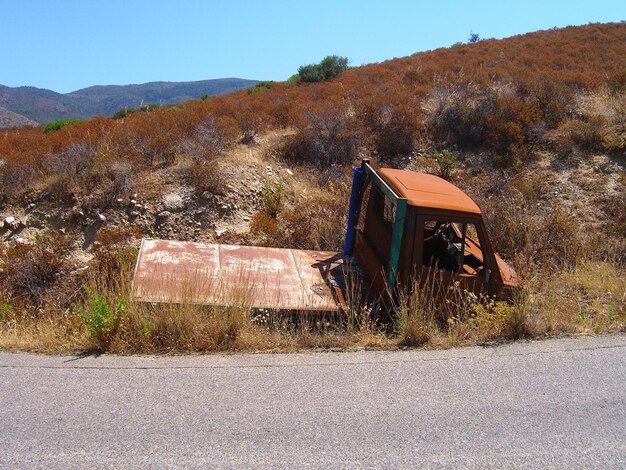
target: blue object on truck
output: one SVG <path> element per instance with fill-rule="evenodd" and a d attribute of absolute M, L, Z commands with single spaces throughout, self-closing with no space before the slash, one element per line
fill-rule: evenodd
<path fill-rule="evenodd" d="M 352 255 L 354 246 L 357 226 L 363 187 L 365 179 L 365 171 L 363 167 L 354 168 L 352 186 L 350 198 L 346 235 L 344 243 L 344 255 Z"/>

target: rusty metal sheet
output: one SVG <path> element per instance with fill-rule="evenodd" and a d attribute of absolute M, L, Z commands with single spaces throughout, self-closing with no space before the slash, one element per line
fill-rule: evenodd
<path fill-rule="evenodd" d="M 289 310 L 336 311 L 342 295 L 328 276 L 341 271 L 342 256 L 335 252 L 326 252 L 188 242 L 143 239 L 138 257 L 133 283 L 133 295 L 137 300 L 151 302 L 191 303 L 213 305 L 237 305 L 255 308 L 269 308 Z"/>

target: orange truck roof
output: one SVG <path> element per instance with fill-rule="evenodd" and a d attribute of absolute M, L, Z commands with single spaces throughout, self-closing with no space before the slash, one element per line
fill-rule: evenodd
<path fill-rule="evenodd" d="M 445 180 L 436 176 L 407 170 L 382 168 L 377 171 L 380 175 L 400 197 L 406 198 L 409 205 L 419 207 L 480 214 L 481 210 L 474 200 L 456 186 Z"/>

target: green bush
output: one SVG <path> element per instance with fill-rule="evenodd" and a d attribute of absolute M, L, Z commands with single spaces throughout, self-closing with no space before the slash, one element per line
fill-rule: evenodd
<path fill-rule="evenodd" d="M 44 128 L 43 132 L 46 133 L 53 131 L 57 131 L 64 127 L 83 121 L 82 119 L 64 119 L 62 120 L 58 120 L 47 124 Z"/>
<path fill-rule="evenodd" d="M 330 79 L 340 74 L 348 68 L 348 58 L 344 57 L 340 57 L 335 55 L 325 57 L 319 64 L 312 64 L 300 66 L 298 70 L 298 75 L 302 82 L 318 82 Z"/>
<path fill-rule="evenodd" d="M 272 187 L 268 178 L 266 180 L 262 195 L 263 210 L 272 217 L 275 218 L 285 205 L 286 199 L 285 189 L 283 180 L 281 179 L 276 187 Z"/>
<path fill-rule="evenodd" d="M 147 112 L 155 110 L 160 107 L 158 104 L 152 103 L 151 104 L 141 105 L 140 108 L 124 108 L 116 112 L 112 117 L 112 119 L 121 119 L 126 117 L 137 112 Z"/>
<path fill-rule="evenodd" d="M 0 322 L 4 322 L 7 321 L 15 316 L 15 312 L 13 307 L 11 304 L 0 301 Z"/>
<path fill-rule="evenodd" d="M 112 119 L 121 119 L 126 117 L 138 111 L 136 108 L 123 108 L 115 113 L 112 117 Z"/>
<path fill-rule="evenodd" d="M 466 41 L 470 44 L 473 44 L 482 41 L 482 38 L 480 38 L 479 34 L 472 31 L 471 31 L 468 37 L 468 41 Z"/>
<path fill-rule="evenodd" d="M 259 92 L 260 90 L 264 88 L 266 89 L 270 89 L 274 83 L 274 81 L 262 81 L 260 82 L 259 82 L 255 85 L 247 90 L 248 95 L 252 95 Z"/>
<path fill-rule="evenodd" d="M 437 163 L 438 169 L 438 176 L 446 180 L 450 180 L 453 170 L 458 166 L 459 162 L 457 157 L 446 149 L 442 152 L 435 152 L 435 158 Z"/>
<path fill-rule="evenodd" d="M 300 82 L 300 77 L 297 73 L 293 75 L 286 81 L 286 86 L 289 88 L 291 88 L 298 85 Z"/>
<path fill-rule="evenodd" d="M 88 297 L 87 304 L 87 309 L 76 307 L 75 309 L 83 320 L 89 333 L 100 343 L 104 344 L 117 329 L 125 313 L 126 307 L 126 302 L 123 298 L 112 304 L 110 304 L 104 295 L 97 293 L 86 287 L 85 288 Z"/>
<path fill-rule="evenodd" d="M 139 111 L 143 112 L 147 112 L 159 109 L 160 105 L 159 105 L 155 103 L 151 103 L 147 104 L 140 106 Z"/>
<path fill-rule="evenodd" d="M 200 98 L 202 101 L 206 101 L 210 99 L 210 95 L 209 95 L 205 93 L 206 94 L 201 95 Z"/>

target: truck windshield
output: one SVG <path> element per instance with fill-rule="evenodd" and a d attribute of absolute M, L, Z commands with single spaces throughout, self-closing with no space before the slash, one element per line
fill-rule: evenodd
<path fill-rule="evenodd" d="M 423 265 L 444 270 L 464 273 L 470 275 L 477 275 L 482 271 L 484 258 L 479 242 L 476 228 L 473 223 L 462 223 L 437 220 L 425 221 L 424 228 Z"/>

